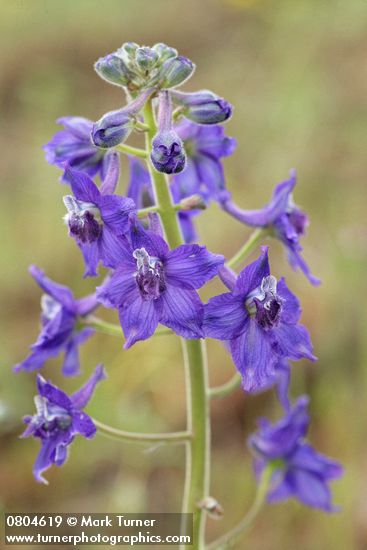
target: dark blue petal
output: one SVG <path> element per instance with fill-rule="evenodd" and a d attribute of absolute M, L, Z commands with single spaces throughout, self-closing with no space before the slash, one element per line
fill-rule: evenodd
<path fill-rule="evenodd" d="M 61 304 L 71 312 L 75 312 L 76 308 L 76 303 L 73 296 L 71 290 L 67 287 L 54 282 L 45 275 L 44 271 L 40 269 L 34 265 L 29 266 L 29 272 L 39 285 L 46 294 L 52 296 L 55 300 Z"/>
<path fill-rule="evenodd" d="M 185 338 L 199 338 L 203 336 L 202 330 L 203 310 L 203 306 L 197 292 L 193 290 L 186 290 L 178 287 L 168 286 L 166 290 L 161 294 L 159 300 L 162 304 L 162 310 L 160 322 Z"/>
<path fill-rule="evenodd" d="M 67 180 L 70 184 L 76 199 L 81 201 L 90 203 L 98 205 L 98 202 L 101 196 L 100 192 L 98 188 L 94 183 L 92 179 L 86 174 L 80 171 L 69 169 L 71 168 L 66 168 L 65 173 Z"/>
<path fill-rule="evenodd" d="M 70 411 L 72 407 L 72 403 L 68 395 L 64 392 L 55 386 L 51 383 L 46 381 L 41 375 L 37 375 L 37 387 L 40 395 L 48 400 L 48 402 L 52 403 L 66 410 L 66 411 Z"/>
<path fill-rule="evenodd" d="M 205 336 L 216 338 L 222 340 L 230 340 L 239 336 L 244 331 L 248 317 L 248 313 L 245 307 L 242 297 L 236 297 L 231 293 L 226 293 L 210 299 L 208 304 L 204 306 L 204 315 L 203 328 Z"/>
<path fill-rule="evenodd" d="M 119 308 L 119 315 L 121 324 L 126 340 L 124 347 L 126 350 L 139 340 L 144 340 L 150 338 L 155 331 L 159 321 L 162 307 L 159 300 L 143 300 L 139 295 L 131 304 L 124 308 Z"/>
<path fill-rule="evenodd" d="M 105 379 L 106 375 L 102 364 L 99 364 L 95 369 L 88 381 L 75 393 L 71 396 L 71 400 L 74 407 L 78 409 L 81 409 L 85 407 L 91 398 L 96 386 L 100 381 Z"/>
<path fill-rule="evenodd" d="M 230 342 L 230 348 L 234 363 L 242 376 L 242 384 L 245 391 L 252 392 L 256 392 L 268 387 L 270 380 L 273 380 L 274 374 L 274 369 L 278 356 L 273 350 L 267 333 L 257 325 L 256 321 L 252 319 L 248 319 L 245 328 L 241 334 Z"/>
<path fill-rule="evenodd" d="M 217 275 L 219 267 L 223 265 L 224 261 L 224 256 L 210 253 L 204 246 L 184 244 L 169 252 L 166 257 L 165 268 L 165 275 L 168 283 L 179 287 L 188 289 L 199 288 L 212 278 Z"/>
<path fill-rule="evenodd" d="M 261 285 L 262 280 L 270 275 L 270 270 L 268 258 L 268 247 L 263 246 L 261 249 L 261 253 L 258 259 L 244 268 L 238 276 L 236 285 L 234 290 L 234 294 L 246 297 L 251 292 Z"/>

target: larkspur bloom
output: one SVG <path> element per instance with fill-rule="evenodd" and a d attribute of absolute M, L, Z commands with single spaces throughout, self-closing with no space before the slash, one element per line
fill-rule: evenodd
<path fill-rule="evenodd" d="M 171 251 L 162 237 L 150 231 L 145 231 L 139 226 L 131 233 L 131 243 L 127 244 L 126 253 L 108 281 L 97 289 L 97 298 L 104 306 L 118 308 L 121 325 L 126 338 L 125 348 L 130 348 L 137 340 L 144 340 L 152 336 L 158 324 L 163 324 L 185 338 L 199 338 L 203 336 L 202 329 L 203 305 L 195 289 L 199 288 L 216 275 L 224 260 L 223 256 L 210 253 L 206 248 L 198 245 L 181 245 Z"/>
<path fill-rule="evenodd" d="M 65 353 L 62 370 L 64 375 L 71 376 L 79 373 L 79 364 L 78 349 L 94 332 L 93 328 L 87 327 L 80 329 L 78 325 L 78 320 L 90 314 L 98 305 L 95 294 L 76 300 L 69 288 L 54 282 L 47 277 L 42 270 L 33 265 L 29 269 L 30 273 L 44 292 L 41 301 L 42 313 L 41 317 L 42 329 L 36 342 L 31 347 L 31 354 L 23 361 L 14 366 L 15 373 L 22 370 L 31 371 L 41 368 L 48 359 L 56 356 L 63 352 Z"/>
<path fill-rule="evenodd" d="M 169 93 L 166 89 L 159 94 L 158 129 L 157 133 L 154 137 L 152 143 L 151 160 L 156 170 L 168 174 L 175 174 L 180 172 L 184 169 L 186 160 L 184 147 L 180 138 L 173 128 L 172 119 L 172 105 Z"/>
<path fill-rule="evenodd" d="M 270 203 L 260 210 L 242 210 L 235 205 L 230 198 L 222 202 L 223 209 L 244 223 L 251 226 L 269 228 L 272 234 L 282 242 L 287 249 L 289 262 L 294 269 L 299 268 L 314 286 L 320 284 L 320 280 L 312 275 L 308 266 L 301 255 L 302 247 L 300 244 L 300 237 L 304 235 L 308 222 L 308 215 L 293 203 L 292 193 L 296 183 L 296 175 L 295 171 L 291 171 L 290 178 L 275 187 Z"/>
<path fill-rule="evenodd" d="M 211 199 L 221 201 L 231 196 L 226 189 L 223 168 L 221 162 L 221 158 L 232 154 L 236 146 L 236 140 L 225 135 L 223 127 L 219 125 L 206 126 L 197 124 L 188 120 L 184 120 L 175 126 L 175 130 L 183 142 L 186 155 L 186 167 L 184 172 L 175 175 L 172 182 L 172 186 L 178 188 L 177 192 L 181 197 L 185 197 L 195 194 L 200 194 L 207 202 Z"/>
<path fill-rule="evenodd" d="M 56 123 L 64 125 L 64 129 L 56 133 L 50 142 L 43 147 L 46 152 L 46 159 L 50 164 L 55 165 L 64 170 L 68 166 L 74 169 L 85 172 L 92 178 L 98 173 L 103 181 L 107 175 L 111 154 L 117 155 L 111 151 L 106 151 L 95 146 L 91 139 L 91 134 L 93 127 L 93 122 L 85 118 L 68 116 L 58 119 Z"/>
<path fill-rule="evenodd" d="M 292 498 L 298 498 L 303 504 L 329 512 L 339 509 L 333 505 L 328 482 L 339 477 L 344 473 L 341 465 L 316 451 L 304 439 L 309 427 L 308 400 L 307 396 L 302 396 L 282 419 L 272 425 L 266 419 L 262 419 L 259 424 L 259 431 L 249 437 L 249 446 L 255 454 L 255 471 L 259 477 L 266 466 L 270 465 L 273 469 L 269 491 L 267 497 L 269 502 L 276 502 Z"/>
<path fill-rule="evenodd" d="M 42 473 L 54 464 L 60 466 L 65 463 L 68 453 L 68 448 L 78 434 L 90 439 L 96 434 L 96 428 L 91 418 L 82 410 L 88 403 L 98 382 L 106 377 L 102 365 L 99 365 L 84 386 L 70 397 L 65 393 L 38 374 L 37 379 L 37 386 L 39 394 L 35 398 L 37 413 L 32 416 L 25 416 L 23 420 L 28 425 L 21 438 L 32 436 L 41 440 L 41 448 L 33 468 L 33 472 L 36 480 L 43 483 L 48 484 L 47 480 L 43 477 Z"/>
<path fill-rule="evenodd" d="M 126 195 L 132 199 L 138 209 L 153 206 L 155 202 L 153 189 L 149 172 L 139 160 L 133 157 L 129 157 L 130 175 L 129 183 Z M 191 210 L 177 212 L 181 229 L 184 239 L 186 243 L 191 243 L 197 240 L 197 233 L 192 218 L 203 211 L 199 209 L 189 209 Z M 179 203 L 184 197 L 180 196 L 180 190 L 178 186 L 172 186 L 171 189 L 174 202 Z"/>
<path fill-rule="evenodd" d="M 174 90 L 171 93 L 172 100 L 174 104 L 180 107 L 180 111 L 182 115 L 190 120 L 199 124 L 211 125 L 221 123 L 229 119 L 232 114 L 233 107 L 224 99 L 207 90 L 203 90 L 191 93 L 186 93 Z"/>
<path fill-rule="evenodd" d="M 289 290 L 283 278 L 278 281 L 270 273 L 267 247 L 262 247 L 262 253 L 258 259 L 243 269 L 238 276 L 233 291 L 211 298 L 205 307 L 203 328 L 205 335 L 229 342 L 229 347 L 235 364 L 242 376 L 244 389 L 252 393 L 267 388 L 275 376 L 275 367 L 281 357 L 296 360 L 307 358 L 313 361 L 317 359 L 312 353 L 312 347 L 307 329 L 298 324 L 301 313 L 299 301 Z"/>
<path fill-rule="evenodd" d="M 135 204 L 131 199 L 111 194 L 114 189 L 103 185 L 100 190 L 85 173 L 67 169 L 66 178 L 72 189 L 74 196 L 68 195 L 64 197 L 64 202 L 68 212 L 65 218 L 71 236 L 75 239 L 83 254 L 86 267 L 85 276 L 96 276 L 99 260 L 107 267 L 113 267 L 123 253 L 124 245 L 122 238 L 130 229 L 130 218 L 135 215 Z"/>

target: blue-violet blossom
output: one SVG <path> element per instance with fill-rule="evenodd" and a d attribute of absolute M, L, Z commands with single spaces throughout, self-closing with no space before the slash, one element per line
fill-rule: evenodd
<path fill-rule="evenodd" d="M 97 276 L 96 269 L 100 260 L 106 267 L 113 267 L 119 259 L 124 247 L 122 237 L 130 230 L 130 220 L 135 212 L 135 204 L 131 199 L 107 193 L 114 190 L 102 186 L 101 191 L 85 173 L 67 169 L 65 176 L 75 196 L 67 195 L 63 199 L 68 212 L 64 218 L 69 228 L 70 235 L 75 239 L 83 254 L 86 267 L 85 276 Z"/>
<path fill-rule="evenodd" d="M 303 504 L 329 512 L 339 509 L 333 505 L 328 482 L 339 477 L 344 473 L 341 465 L 316 451 L 304 439 L 309 427 L 308 400 L 307 396 L 301 396 L 290 411 L 281 419 L 273 425 L 263 418 L 259 423 L 259 431 L 248 438 L 249 446 L 255 454 L 255 472 L 259 478 L 267 464 L 273 469 L 269 491 L 267 496 L 268 502 L 278 502 L 292 497 L 300 500 Z"/>
<path fill-rule="evenodd" d="M 50 164 L 55 165 L 64 170 L 68 166 L 74 169 L 85 172 L 92 178 L 98 173 L 102 180 L 106 177 L 111 151 L 107 152 L 95 146 L 91 139 L 91 134 L 93 126 L 93 122 L 85 118 L 68 116 L 58 119 L 56 123 L 64 125 L 64 129 L 56 133 L 50 142 L 43 147 L 46 152 L 46 159 Z"/>
<path fill-rule="evenodd" d="M 125 255 L 107 282 L 97 289 L 97 298 L 104 306 L 118 308 L 121 325 L 126 338 L 125 348 L 129 348 L 137 341 L 149 338 L 154 332 L 159 322 L 186 338 L 199 338 L 203 336 L 202 329 L 203 305 L 195 289 L 199 288 L 216 275 L 224 260 L 223 256 L 210 253 L 206 248 L 198 245 L 182 245 L 170 251 L 163 238 L 151 231 L 144 231 L 140 226 L 132 231 L 131 242 L 127 246 Z"/>
<path fill-rule="evenodd" d="M 296 183 L 296 175 L 295 171 L 291 171 L 290 178 L 275 187 L 270 203 L 260 210 L 243 210 L 239 208 L 232 202 L 230 198 L 222 202 L 223 209 L 239 220 L 248 225 L 258 227 L 266 227 L 270 229 L 273 235 L 279 239 L 285 246 L 288 253 L 288 258 L 291 265 L 294 269 L 300 268 L 312 284 L 316 285 L 320 284 L 320 280 L 312 275 L 308 266 L 301 255 L 302 247 L 299 241 L 301 236 L 305 235 L 305 230 L 308 224 L 308 216 L 299 208 L 293 203 L 292 193 Z"/>
<path fill-rule="evenodd" d="M 69 288 L 52 281 L 36 266 L 32 265 L 29 269 L 30 273 L 44 292 L 41 301 L 42 313 L 41 318 L 42 328 L 37 340 L 31 347 L 31 354 L 23 361 L 14 366 L 14 371 L 18 372 L 22 370 L 31 371 L 41 368 L 49 358 L 58 356 L 63 350 L 65 354 L 62 369 L 63 375 L 70 376 L 79 374 L 79 366 L 78 347 L 88 339 L 95 331 L 89 327 L 78 329 L 78 319 L 86 316 L 92 312 L 98 305 L 95 294 L 76 300 Z"/>
<path fill-rule="evenodd" d="M 91 398 L 97 383 L 106 377 L 102 365 L 98 365 L 88 381 L 75 393 L 70 397 L 65 393 L 39 375 L 37 377 L 37 386 L 39 394 L 35 398 L 37 413 L 32 416 L 25 416 L 23 420 L 28 425 L 21 438 L 32 436 L 41 440 L 41 448 L 33 468 L 33 472 L 36 480 L 43 483 L 49 484 L 42 474 L 53 464 L 60 466 L 66 462 L 68 451 L 68 446 L 72 443 L 77 433 L 89 439 L 95 435 L 96 428 L 91 418 L 82 410 Z"/>
<path fill-rule="evenodd" d="M 275 376 L 275 367 L 281 357 L 296 360 L 307 358 L 313 361 L 317 359 L 312 353 L 312 345 L 307 330 L 298 323 L 301 313 L 299 301 L 289 290 L 283 278 L 278 281 L 270 273 L 267 247 L 262 247 L 262 253 L 258 259 L 243 269 L 238 276 L 233 291 L 211 298 L 205 307 L 203 328 L 206 336 L 228 341 L 233 360 L 243 379 L 243 387 L 246 391 L 255 392 L 267 388 Z"/>

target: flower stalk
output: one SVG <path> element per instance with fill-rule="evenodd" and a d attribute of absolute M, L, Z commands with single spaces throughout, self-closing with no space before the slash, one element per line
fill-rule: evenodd
<path fill-rule="evenodd" d="M 204 548 L 205 522 L 205 512 L 196 505 L 208 494 L 210 469 L 210 430 L 207 365 L 205 351 L 205 343 L 199 340 L 186 340 L 181 338 L 185 365 L 186 393 L 187 421 L 187 431 L 193 434 L 191 439 L 186 442 L 186 461 L 185 486 L 183 504 L 183 513 L 193 513 L 193 550 L 200 550 Z M 176 209 L 171 196 L 167 180 L 165 175 L 155 170 L 151 162 L 147 161 L 152 180 L 155 197 L 155 203 L 158 208 L 168 244 L 173 248 L 180 246 L 183 240 L 177 218 Z M 152 100 L 146 103 L 144 110 L 144 123 L 149 126 L 149 131 L 145 134 L 147 155 L 151 149 L 153 137 L 156 133 L 156 124 L 153 111 Z"/>

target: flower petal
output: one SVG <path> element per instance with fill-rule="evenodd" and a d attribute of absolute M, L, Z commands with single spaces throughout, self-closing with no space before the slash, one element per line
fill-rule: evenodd
<path fill-rule="evenodd" d="M 70 183 L 71 187 L 76 199 L 81 201 L 90 203 L 97 204 L 100 197 L 100 192 L 98 188 L 93 181 L 88 175 L 83 172 L 71 169 L 72 168 L 67 167 L 65 171 L 65 176 L 66 180 Z"/>
<path fill-rule="evenodd" d="M 96 432 L 96 428 L 92 420 L 85 412 L 81 411 L 77 411 L 73 413 L 73 426 L 74 430 L 82 435 L 87 438 L 92 438 Z"/>
<path fill-rule="evenodd" d="M 75 312 L 76 308 L 76 304 L 71 290 L 67 287 L 54 282 L 45 275 L 44 271 L 40 269 L 34 265 L 29 266 L 29 272 L 39 285 L 45 293 L 51 296 L 71 312 Z"/>
<path fill-rule="evenodd" d="M 204 315 L 203 328 L 205 336 L 216 338 L 222 340 L 230 340 L 239 336 L 244 331 L 248 318 L 248 314 L 243 301 L 241 297 L 235 296 L 231 293 L 226 293 L 210 299 L 207 305 L 204 306 Z"/>
<path fill-rule="evenodd" d="M 272 348 L 271 343 L 265 331 L 261 329 L 253 319 L 248 319 L 244 330 L 241 335 L 230 341 L 230 348 L 235 365 L 243 377 L 243 387 L 245 391 L 252 392 L 259 391 L 269 386 L 269 380 L 273 380 L 274 374 L 274 367 L 278 357 Z"/>
<path fill-rule="evenodd" d="M 72 407 L 72 402 L 68 395 L 64 392 L 55 386 L 51 383 L 46 381 L 41 375 L 37 375 L 37 387 L 40 395 L 48 400 L 49 402 L 59 406 L 67 411 L 70 411 Z"/>
<path fill-rule="evenodd" d="M 111 231 L 116 235 L 122 235 L 126 234 L 130 227 L 130 216 L 135 210 L 135 205 L 132 199 L 127 198 L 114 195 L 109 195 L 101 197 L 98 204 L 104 224 L 108 226 Z"/>
<path fill-rule="evenodd" d="M 99 364 L 95 369 L 88 381 L 76 392 L 71 396 L 71 400 L 74 407 L 80 409 L 85 407 L 89 401 L 94 391 L 97 384 L 102 380 L 106 379 L 106 374 L 103 365 Z"/>
<path fill-rule="evenodd" d="M 105 267 L 109 267 L 116 268 L 120 264 L 126 260 L 130 260 L 130 252 L 126 238 L 114 234 L 110 227 L 105 225 L 98 242 L 99 255 Z"/>
<path fill-rule="evenodd" d="M 62 370 L 63 376 L 74 376 L 80 373 L 79 356 L 79 346 L 83 343 L 95 332 L 93 328 L 87 327 L 75 333 L 67 345 L 65 351 L 65 355 Z"/>
<path fill-rule="evenodd" d="M 130 305 L 119 309 L 119 315 L 121 324 L 126 340 L 124 347 L 126 350 L 139 340 L 144 340 L 150 338 L 155 331 L 159 321 L 161 305 L 154 300 L 141 300 L 140 294 Z"/>
<path fill-rule="evenodd" d="M 199 288 L 212 278 L 217 275 L 219 268 L 224 264 L 224 256 L 210 253 L 204 246 L 184 244 L 169 252 L 166 257 L 165 268 L 165 275 L 168 283 L 181 288 L 192 289 Z"/>
<path fill-rule="evenodd" d="M 270 275 L 270 270 L 268 256 L 268 246 L 262 246 L 259 258 L 247 266 L 239 273 L 234 291 L 233 290 L 234 295 L 241 295 L 245 297 L 252 291 L 261 285 L 263 278 Z"/>
<path fill-rule="evenodd" d="M 102 166 L 102 172 L 101 176 L 102 180 L 102 184 L 100 189 L 101 195 L 111 195 L 114 193 L 119 180 L 120 172 L 120 155 L 115 151 L 108 151 L 104 156 Z"/>
<path fill-rule="evenodd" d="M 299 320 L 302 312 L 298 298 L 290 291 L 285 282 L 285 278 L 281 278 L 277 283 L 277 293 L 284 301 L 282 305 L 282 309 L 281 318 L 282 322 L 289 324 L 296 324 Z"/>
<path fill-rule="evenodd" d="M 202 330 L 203 310 L 203 305 L 196 291 L 170 286 L 161 294 L 159 301 L 161 301 L 163 307 L 160 319 L 161 323 L 175 331 L 176 333 L 185 338 L 199 338 L 203 336 Z"/>
<path fill-rule="evenodd" d="M 302 358 L 306 358 L 312 361 L 316 361 L 318 359 L 312 354 L 313 348 L 309 334 L 305 327 L 301 325 L 292 325 L 281 323 L 278 327 L 274 327 L 269 333 L 274 349 L 280 356 L 287 357 L 294 360 L 298 360 Z"/>
<path fill-rule="evenodd" d="M 337 510 L 332 504 L 331 492 L 325 481 L 318 476 L 308 471 L 300 469 L 292 470 L 292 483 L 294 487 L 295 494 L 301 502 L 309 506 L 322 509 L 327 512 L 332 512 Z"/>
<path fill-rule="evenodd" d="M 132 301 L 137 297 L 138 290 L 135 278 L 135 272 L 134 265 L 127 265 L 121 264 L 116 269 L 110 278 L 102 285 L 96 289 L 97 297 L 98 301 L 106 307 L 111 308 L 117 308 L 126 305 L 126 302 L 130 303 Z"/>

